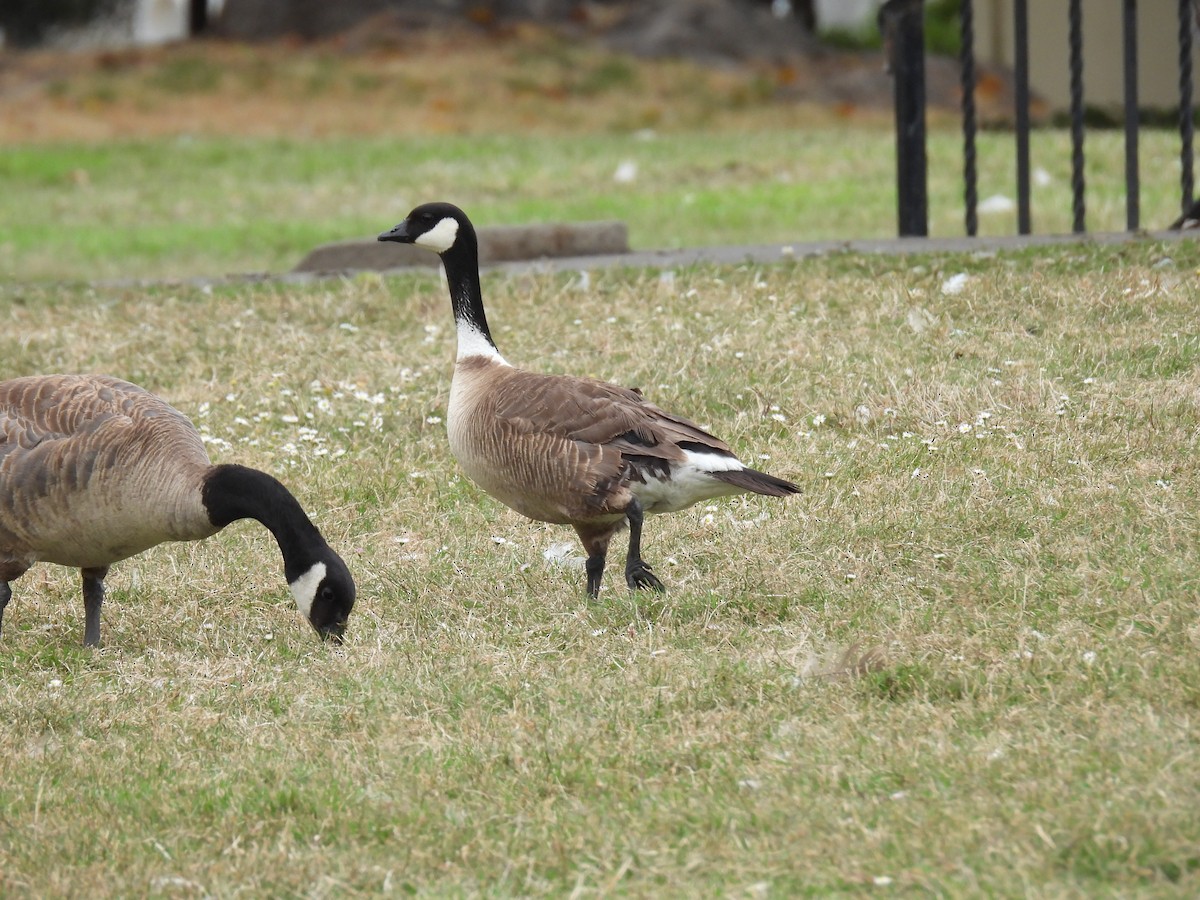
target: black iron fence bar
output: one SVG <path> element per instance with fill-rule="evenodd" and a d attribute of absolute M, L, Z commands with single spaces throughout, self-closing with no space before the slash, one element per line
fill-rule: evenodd
<path fill-rule="evenodd" d="M 1123 0 L 1123 36 L 1125 139 L 1125 165 L 1127 230 L 1134 231 L 1139 227 L 1140 211 L 1138 148 L 1138 96 L 1137 73 L 1137 0 Z"/>
<path fill-rule="evenodd" d="M 1072 165 L 1073 230 L 1076 234 L 1085 232 L 1085 215 L 1086 211 L 1085 184 L 1084 123 L 1081 0 L 1070 0 L 1068 13 L 1069 25 L 1070 118 L 1071 122 Z"/>
<path fill-rule="evenodd" d="M 898 226 L 900 236 L 928 236 L 924 50 L 924 0 L 889 0 L 880 9 L 879 22 L 888 52 L 888 61 L 894 83 L 897 160 Z"/>
<path fill-rule="evenodd" d="M 1193 172 L 1193 138 L 1194 134 L 1193 101 L 1192 32 L 1193 0 L 1179 0 L 1178 9 L 1179 35 L 1179 126 L 1181 141 L 1181 210 L 1187 213 L 1193 202 L 1194 185 Z"/>
<path fill-rule="evenodd" d="M 965 229 L 968 236 L 975 237 L 978 229 L 977 208 L 977 183 L 975 81 L 974 54 L 973 0 L 961 0 L 960 15 L 960 46 L 963 135 Z"/>
<path fill-rule="evenodd" d="M 887 49 L 888 67 L 894 79 L 897 152 L 898 219 L 900 236 L 927 236 L 927 165 L 925 139 L 924 0 L 887 0 L 880 9 L 879 22 Z M 1018 234 L 1031 234 L 1030 183 L 1030 108 L 1028 0 L 1013 0 L 1013 34 Z M 1121 0 L 1126 202 L 1126 229 L 1135 232 L 1140 226 L 1139 124 L 1137 62 L 1137 0 Z M 1193 26 L 1200 23 L 1200 0 L 1178 0 L 1179 104 L 1181 208 L 1186 218 L 1200 207 L 1194 196 Z M 960 0 L 961 74 L 963 125 L 965 227 L 968 236 L 975 237 L 978 226 L 977 116 L 975 103 L 974 8 L 972 0 Z M 1069 57 L 1072 158 L 1073 232 L 1086 231 L 1085 160 L 1085 120 L 1082 41 L 1082 0 L 1069 0 Z"/>
<path fill-rule="evenodd" d="M 1030 104 L 1028 42 L 1028 13 L 1026 0 L 1014 0 L 1014 57 L 1017 190 L 1018 233 L 1023 235 L 1031 233 L 1030 196 Z"/>
<path fill-rule="evenodd" d="M 208 23 L 208 0 L 189 0 L 188 7 L 188 34 L 192 36 L 198 35 L 206 31 Z"/>

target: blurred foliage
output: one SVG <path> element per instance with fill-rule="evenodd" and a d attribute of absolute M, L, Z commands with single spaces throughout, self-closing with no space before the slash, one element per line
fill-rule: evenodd
<path fill-rule="evenodd" d="M 925 4 L 925 35 L 926 51 L 933 54 L 956 56 L 960 50 L 960 0 L 931 0 Z M 882 47 L 882 37 L 876 20 L 872 18 L 856 28 L 834 28 L 820 31 L 820 37 L 824 43 L 835 48 L 850 50 L 876 50 Z"/>
<path fill-rule="evenodd" d="M 942 55 L 956 56 L 961 50 L 960 29 L 960 0 L 934 0 L 926 3 L 925 26 L 926 48 L 927 52 Z"/>
<path fill-rule="evenodd" d="M 84 24 L 100 17 L 114 15 L 120 6 L 120 0 L 5 0 L 0 5 L 0 26 L 3 30 L 5 42 L 18 47 L 29 47 L 41 42 L 54 28 Z"/>

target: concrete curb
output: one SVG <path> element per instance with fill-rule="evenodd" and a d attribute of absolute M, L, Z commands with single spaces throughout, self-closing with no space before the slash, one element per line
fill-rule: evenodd
<path fill-rule="evenodd" d="M 554 223 L 513 226 L 490 226 L 477 229 L 481 265 L 510 261 L 625 254 L 629 252 L 627 225 L 618 221 L 600 222 Z M 382 271 L 413 266 L 432 268 L 437 265 L 437 258 L 427 250 L 409 245 L 380 241 L 370 238 L 343 241 L 322 245 L 312 250 L 293 268 L 292 272 Z"/>
<path fill-rule="evenodd" d="M 913 238 L 839 240 L 777 244 L 722 246 L 491 261 L 481 263 L 481 269 L 513 273 L 583 271 L 616 268 L 665 270 L 700 265 L 770 264 L 833 254 L 904 255 L 939 253 L 989 253 L 1038 247 L 1080 245 L 1119 246 L 1150 242 L 1169 242 L 1200 238 L 1198 231 L 1108 232 L 1077 235 L 1012 235 L 985 237 Z M 287 279 L 352 275 L 359 271 L 402 272 L 406 268 L 392 265 L 379 269 L 350 269 L 303 272 L 297 270 L 280 277 Z M 436 256 L 418 248 L 407 248 L 433 258 L 426 263 L 436 266 Z"/>
<path fill-rule="evenodd" d="M 543 272 L 582 271 L 607 268 L 642 268 L 664 270 L 699 265 L 773 264 L 798 259 L 837 254 L 891 255 L 897 256 L 938 253 L 990 253 L 1039 247 L 1078 245 L 1120 246 L 1151 242 L 1168 242 L 1200 238 L 1200 230 L 1190 231 L 1130 232 L 1111 232 L 1080 235 L 1013 235 L 989 237 L 909 238 L 800 242 L 789 244 L 722 246 L 634 252 L 626 254 L 584 258 L 543 259 L 493 265 L 488 268 L 511 272 Z"/>
<path fill-rule="evenodd" d="M 892 255 L 896 256 L 947 253 L 988 253 L 1017 251 L 1036 247 L 1086 245 L 1119 247 L 1151 242 L 1171 242 L 1200 239 L 1200 229 L 1179 231 L 1109 232 L 1078 235 L 1011 235 L 990 237 L 912 238 L 845 240 L 689 248 L 499 261 L 481 264 L 481 269 L 512 274 L 597 271 L 614 268 L 656 270 L 680 269 L 695 266 L 767 265 L 832 254 Z M 220 284 L 263 282 L 296 283 L 351 277 L 364 272 L 398 275 L 413 271 L 412 267 L 396 266 L 392 264 L 381 268 L 338 267 L 307 271 L 236 273 L 224 276 L 171 279 L 126 279 L 92 282 L 95 287 L 143 287 L 172 284 L 202 287 Z M 426 267 L 438 266 L 437 258 L 430 252 L 401 245 L 362 241 L 355 242 L 394 251 L 401 247 L 421 253 Z"/>

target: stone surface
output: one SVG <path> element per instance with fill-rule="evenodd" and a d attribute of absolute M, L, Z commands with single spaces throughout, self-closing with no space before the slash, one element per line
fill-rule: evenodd
<path fill-rule="evenodd" d="M 622 222 L 553 223 L 513 226 L 485 226 L 477 229 L 481 264 L 554 258 L 625 254 L 629 252 L 627 226 Z M 380 242 L 373 238 L 342 241 L 319 246 L 306 255 L 294 268 L 294 272 L 320 272 L 366 270 L 384 270 L 414 266 L 434 267 L 439 263 L 436 255 L 422 248 L 390 242 Z"/>

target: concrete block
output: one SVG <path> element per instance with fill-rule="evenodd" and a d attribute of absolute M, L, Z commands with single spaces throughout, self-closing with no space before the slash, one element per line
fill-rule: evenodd
<path fill-rule="evenodd" d="M 618 221 L 574 223 L 551 223 L 515 226 L 485 226 L 477 229 L 481 264 L 554 258 L 621 254 L 629 252 L 627 225 Z M 318 272 L 360 270 L 385 270 L 415 266 L 435 267 L 439 264 L 436 255 L 422 248 L 372 239 L 358 239 L 330 243 L 313 248 L 294 268 L 293 272 Z"/>

